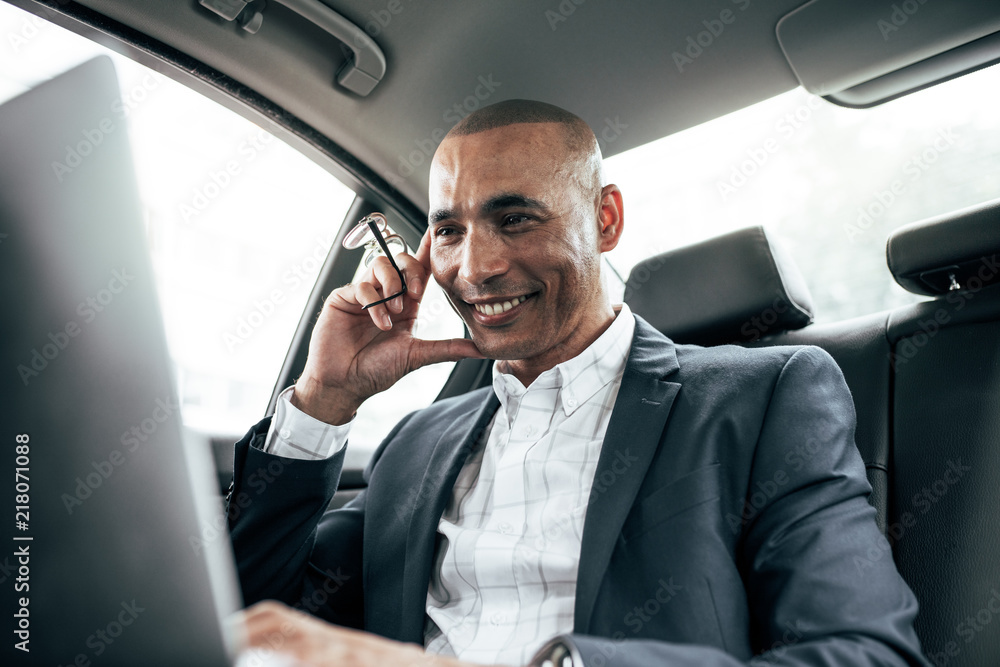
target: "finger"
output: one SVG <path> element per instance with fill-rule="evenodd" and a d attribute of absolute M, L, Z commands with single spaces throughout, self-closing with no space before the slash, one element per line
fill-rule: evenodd
<path fill-rule="evenodd" d="M 426 365 L 449 361 L 456 361 L 467 358 L 486 358 L 471 340 L 463 338 L 446 340 L 432 340 L 414 339 L 410 355 L 411 371 Z"/>
<path fill-rule="evenodd" d="M 424 233 L 419 244 L 414 258 L 429 272 L 431 268 L 430 263 L 431 231 L 429 227 Z"/>
<path fill-rule="evenodd" d="M 364 303 L 361 299 L 358 293 L 358 287 L 361 283 L 355 284 L 348 284 L 334 290 L 329 294 L 324 304 L 324 307 L 331 307 L 354 314 L 360 314 L 363 310 Z"/>
<path fill-rule="evenodd" d="M 392 327 L 392 320 L 385 304 L 378 304 L 367 309 L 367 312 L 376 326 L 383 331 L 389 331 Z M 358 301 L 362 306 L 376 302 L 383 298 L 370 282 L 363 282 L 355 285 L 355 294 Z"/>
<path fill-rule="evenodd" d="M 366 274 L 366 279 L 361 282 L 372 282 L 377 288 L 381 287 L 381 295 L 376 301 L 401 291 L 403 284 L 396 270 L 385 256 L 380 256 L 374 260 Z M 386 306 L 391 310 L 397 313 L 401 312 L 403 308 L 402 299 L 398 298 L 388 302 Z"/>
<path fill-rule="evenodd" d="M 412 255 L 402 253 L 395 257 L 396 262 L 405 277 L 407 286 L 407 293 L 411 295 L 414 299 L 418 301 L 422 298 L 427 281 L 428 271 L 426 267 L 422 264 Z"/>

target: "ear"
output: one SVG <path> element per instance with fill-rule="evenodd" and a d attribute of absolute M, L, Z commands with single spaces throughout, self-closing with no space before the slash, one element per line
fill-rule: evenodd
<path fill-rule="evenodd" d="M 617 185 L 609 184 L 602 188 L 599 204 L 598 214 L 599 230 L 599 248 L 602 253 L 610 251 L 616 247 L 621 237 L 624 222 L 622 193 Z"/>

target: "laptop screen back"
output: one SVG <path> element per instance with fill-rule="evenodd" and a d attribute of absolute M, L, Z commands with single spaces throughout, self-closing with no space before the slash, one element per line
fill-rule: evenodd
<path fill-rule="evenodd" d="M 220 509 L 207 452 L 189 451 L 183 443 L 179 410 L 142 222 L 142 215 L 113 64 L 100 56 L 0 106 L 0 298 L 4 323 L 0 346 L 0 468 L 9 536 L 0 554 L 0 580 L 6 602 L 3 612 L 4 665 L 227 665 L 231 660 L 223 620 L 241 606 L 227 536 L 219 527 Z"/>

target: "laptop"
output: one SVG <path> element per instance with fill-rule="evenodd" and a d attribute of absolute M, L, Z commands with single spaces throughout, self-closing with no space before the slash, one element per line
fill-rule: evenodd
<path fill-rule="evenodd" d="M 3 599 L 3 665 L 122 665 L 210 667 L 231 666 L 239 654 L 241 627 L 229 619 L 242 605 L 210 452 L 185 445 L 176 393 L 143 226 L 131 155 L 113 62 L 102 55 L 0 105 L 0 303 L 3 325 L 0 340 L 0 487 L 5 506 L 6 543 L 0 553 L 0 588 Z"/>

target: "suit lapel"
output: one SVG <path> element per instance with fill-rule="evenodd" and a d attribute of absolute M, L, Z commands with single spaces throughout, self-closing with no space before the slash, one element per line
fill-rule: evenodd
<path fill-rule="evenodd" d="M 620 532 L 656 450 L 673 403 L 681 384 L 662 379 L 679 369 L 674 344 L 636 316 L 636 329 L 621 385 L 599 459 L 584 525 L 578 574 L 574 615 L 574 632 L 587 633 L 600 584 Z"/>
<path fill-rule="evenodd" d="M 490 390 L 486 401 L 453 422 L 442 435 L 432 453 L 422 481 L 407 533 L 406 556 L 403 577 L 402 606 L 400 610 L 400 640 L 423 643 L 425 607 L 430 575 L 435 553 L 436 529 L 453 490 L 458 475 L 466 460 L 481 438 L 499 405 L 496 395 Z"/>

